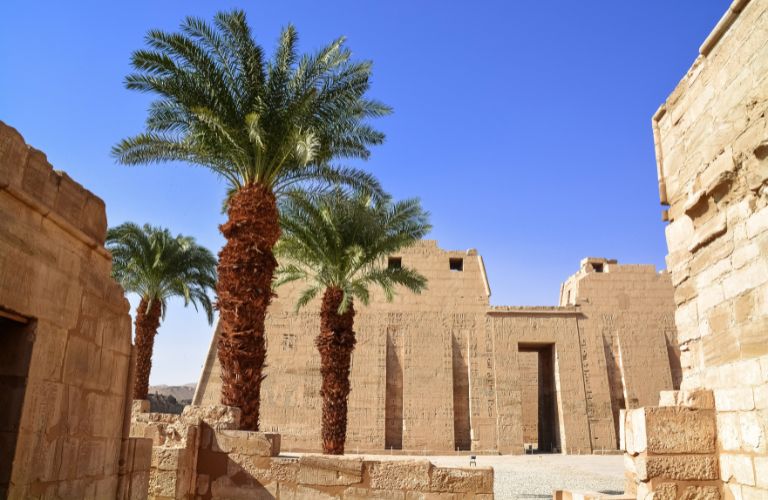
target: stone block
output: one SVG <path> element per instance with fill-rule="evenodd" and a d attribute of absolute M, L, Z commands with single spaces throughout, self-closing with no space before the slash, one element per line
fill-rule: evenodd
<path fill-rule="evenodd" d="M 722 449 L 726 451 L 737 451 L 741 449 L 741 440 L 739 430 L 740 429 L 738 412 L 719 412 L 716 417 L 717 433 L 718 441 Z"/>
<path fill-rule="evenodd" d="M 153 444 L 152 440 L 143 438 L 129 438 L 128 440 L 133 443 L 133 454 L 132 471 L 149 471 L 151 466 Z"/>
<path fill-rule="evenodd" d="M 746 411 L 754 409 L 754 401 L 752 389 L 749 387 L 736 387 L 727 389 L 716 389 L 714 392 L 716 407 L 718 411 Z"/>
<path fill-rule="evenodd" d="M 659 406 L 662 407 L 673 406 L 677 406 L 677 399 L 679 392 L 674 390 L 666 390 L 660 391 L 659 398 Z"/>
<path fill-rule="evenodd" d="M 38 150 L 31 148 L 30 147 L 26 165 L 23 171 L 23 176 L 21 180 L 21 188 L 31 198 L 39 202 L 44 206 L 46 211 L 49 211 L 54 205 L 58 189 L 58 177 L 54 172 L 45 154 Z"/>
<path fill-rule="evenodd" d="M 361 459 L 350 459 L 321 456 L 304 455 L 299 460 L 298 482 L 302 484 L 327 486 L 336 485 L 350 485 L 362 482 L 362 475 L 363 463 Z"/>
<path fill-rule="evenodd" d="M 757 456 L 753 458 L 754 462 L 754 469 L 756 481 L 756 486 L 762 488 L 768 489 L 768 456 Z"/>
<path fill-rule="evenodd" d="M 54 211 L 69 223 L 75 227 L 79 226 L 83 209 L 88 195 L 87 191 L 64 172 L 58 172 L 58 190 L 54 205 Z"/>
<path fill-rule="evenodd" d="M 84 233 L 95 241 L 98 245 L 103 246 L 106 238 L 107 224 L 105 205 L 101 199 L 89 193 L 89 195 L 86 199 L 83 208 L 79 226 Z"/>
<path fill-rule="evenodd" d="M 177 481 L 178 471 L 154 470 L 150 475 L 149 488 L 149 492 L 152 497 L 163 497 L 176 498 L 177 486 Z"/>
<path fill-rule="evenodd" d="M 207 405 L 203 406 L 193 405 L 188 405 L 183 409 L 182 416 L 187 420 L 191 421 L 198 419 L 216 430 L 238 430 L 240 422 L 241 410 L 238 408 L 221 405 Z"/>
<path fill-rule="evenodd" d="M 765 383 L 753 388 L 753 395 L 755 403 L 755 407 L 759 410 L 764 410 L 768 409 L 768 383 Z"/>
<path fill-rule="evenodd" d="M 739 484 L 755 485 L 755 480 L 752 457 L 745 455 L 737 455 L 728 453 L 724 453 L 719 456 L 720 470 L 720 478 L 725 482 L 729 482 L 733 477 Z"/>
<path fill-rule="evenodd" d="M 710 410 L 698 410 L 681 407 L 645 407 L 647 450 L 648 454 L 703 453 L 715 453 L 716 429 L 714 412 Z"/>
<path fill-rule="evenodd" d="M 273 457 L 279 455 L 280 449 L 280 443 L 279 434 L 265 433 L 251 431 L 225 430 L 218 431 L 214 430 L 212 442 L 212 450 L 217 452 L 234 453 L 266 457 Z"/>
<path fill-rule="evenodd" d="M 325 490 L 303 485 L 293 485 L 279 484 L 279 496 L 280 500 L 334 500 L 341 498 L 340 495 L 329 492 Z M 256 498 L 271 498 L 273 497 L 260 496 L 262 497 L 256 496 Z M 251 499 L 255 497 L 247 497 Z"/>
<path fill-rule="evenodd" d="M 77 465 L 77 473 L 79 477 L 102 475 L 104 472 L 106 456 L 105 457 L 106 441 L 99 439 L 84 439 L 79 442 Z"/>
<path fill-rule="evenodd" d="M 713 392 L 709 390 L 684 390 L 682 391 L 678 391 L 677 401 L 677 405 L 689 408 L 707 410 L 711 410 L 715 408 L 715 404 Z"/>
<path fill-rule="evenodd" d="M 405 492 L 397 490 L 375 490 L 364 487 L 349 487 L 343 491 L 342 498 L 345 500 L 368 500 L 372 499 L 391 500 L 405 500 Z"/>
<path fill-rule="evenodd" d="M 645 452 L 647 448 L 645 410 L 641 407 L 640 409 L 626 410 L 625 414 L 624 447 L 627 453 L 634 455 Z"/>
<path fill-rule="evenodd" d="M 271 459 L 270 464 L 270 475 L 276 480 L 280 482 L 290 482 L 294 483 L 298 482 L 299 464 L 297 460 L 293 459 L 287 459 L 276 457 Z"/>
<path fill-rule="evenodd" d="M 151 466 L 156 469 L 167 471 L 177 471 L 186 465 L 188 450 L 184 448 L 171 448 L 158 446 L 153 448 L 152 455 Z"/>
<path fill-rule="evenodd" d="M 443 467 L 434 467 L 432 471 L 430 485 L 430 490 L 437 492 L 478 493 L 493 493 L 494 472 L 492 468 L 477 468 L 467 469 Z"/>
<path fill-rule="evenodd" d="M 14 129 L 0 121 L 0 188 L 11 185 L 17 188 L 21 184 L 21 180 L 23 175 L 28 153 L 28 148 L 22 136 Z"/>
<path fill-rule="evenodd" d="M 399 461 L 365 462 L 370 475 L 371 487 L 375 489 L 389 489 L 398 490 L 405 489 L 410 490 L 425 491 L 429 488 L 430 480 L 430 471 L 433 465 L 427 460 L 423 461 Z"/>
<path fill-rule="evenodd" d="M 719 487 L 715 485 L 690 485 L 688 486 L 681 487 L 682 491 L 679 496 L 679 500 L 720 500 L 721 496 Z"/>
<path fill-rule="evenodd" d="M 768 412 L 764 411 L 752 411 L 739 414 L 740 433 L 741 437 L 742 450 L 751 453 L 765 454 L 768 450 L 768 443 L 766 442 L 768 438 Z"/>
<path fill-rule="evenodd" d="M 719 473 L 717 459 L 714 455 L 683 455 L 679 456 L 651 456 L 639 457 L 635 460 L 639 480 L 644 481 L 657 478 L 686 481 L 697 481 L 718 479 Z"/>

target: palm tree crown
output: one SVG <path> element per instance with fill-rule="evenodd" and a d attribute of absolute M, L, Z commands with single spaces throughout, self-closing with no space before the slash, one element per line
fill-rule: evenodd
<path fill-rule="evenodd" d="M 292 25 L 282 31 L 273 59 L 265 63 L 262 48 L 254 41 L 243 11 L 216 14 L 213 25 L 196 18 L 186 18 L 179 34 L 153 30 L 145 37 L 148 48 L 134 52 L 131 62 L 136 71 L 125 79 L 127 88 L 158 95 L 149 110 L 145 133 L 123 140 L 113 148 L 113 153 L 121 163 L 133 164 L 179 160 L 208 167 L 227 180 L 232 193 L 249 184 L 261 184 L 278 194 L 293 184 L 339 183 L 380 193 L 380 187 L 374 177 L 357 169 L 333 166 L 329 163 L 336 158 L 368 158 L 369 146 L 381 143 L 385 136 L 365 122 L 366 118 L 386 115 L 392 111 L 385 104 L 363 97 L 370 85 L 371 61 L 354 62 L 341 37 L 312 55 L 297 56 L 297 32 Z"/>
<path fill-rule="evenodd" d="M 429 232 L 428 214 L 424 212 L 416 198 L 393 203 L 388 197 L 378 202 L 363 192 L 351 195 L 338 190 L 318 195 L 295 193 L 285 199 L 281 206 L 281 222 L 284 234 L 276 247 L 276 255 L 284 261 L 277 272 L 275 287 L 297 280 L 304 280 L 309 284 L 298 300 L 296 308 L 300 309 L 325 289 L 338 289 L 343 293 L 338 313 L 343 315 L 353 298 L 366 304 L 370 301 L 370 285 L 378 285 L 384 292 L 387 300 L 391 300 L 398 285 L 419 294 L 426 286 L 426 278 L 414 270 L 406 267 L 388 267 L 384 261 L 385 257 L 414 243 Z"/>
<path fill-rule="evenodd" d="M 168 230 L 147 225 L 141 226 L 129 222 L 109 229 L 107 235 L 107 248 L 112 252 L 113 266 L 113 275 L 126 291 L 135 293 L 150 306 L 157 300 L 164 316 L 169 298 L 175 296 L 183 298 L 185 305 L 192 304 L 197 310 L 198 304 L 205 311 L 209 324 L 213 322 L 213 306 L 207 292 L 215 287 L 216 279 L 216 259 L 210 251 L 196 243 L 193 237 L 173 236 Z"/>

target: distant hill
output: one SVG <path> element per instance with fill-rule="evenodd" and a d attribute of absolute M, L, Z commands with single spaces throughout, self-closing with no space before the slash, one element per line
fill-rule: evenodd
<path fill-rule="evenodd" d="M 158 413 L 169 413 L 180 414 L 185 406 L 190 404 L 194 395 L 196 384 L 192 383 L 179 386 L 159 385 L 149 387 L 149 391 L 148 398 L 150 402 L 150 411 Z"/>
<path fill-rule="evenodd" d="M 195 383 L 183 384 L 185 385 L 176 386 L 162 385 L 150 386 L 148 392 L 151 394 L 158 394 L 166 396 L 173 396 L 177 401 L 182 402 L 186 400 L 191 401 L 194 395 L 196 385 Z"/>

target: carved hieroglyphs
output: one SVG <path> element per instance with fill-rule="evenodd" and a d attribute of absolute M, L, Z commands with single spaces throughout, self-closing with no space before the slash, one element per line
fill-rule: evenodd
<path fill-rule="evenodd" d="M 545 450 L 578 453 L 617 449 L 619 410 L 656 402 L 658 391 L 674 388 L 679 380 L 679 364 L 673 320 L 673 298 L 669 276 L 648 265 L 620 265 L 614 260 L 589 258 L 582 261 L 581 269 L 562 286 L 560 307 L 498 307 L 489 305 L 490 292 L 482 260 L 476 251 L 444 251 L 433 241 L 424 241 L 398 255 L 403 265 L 412 266 L 429 278 L 428 290 L 418 295 L 403 291 L 389 304 L 378 291 L 368 307 L 358 305 L 355 328 L 359 340 L 353 358 L 347 450 L 373 451 L 390 450 L 441 452 L 458 450 L 523 454 L 525 442 Z M 320 394 L 319 360 L 313 341 L 319 329 L 318 305 L 314 302 L 296 314 L 294 305 L 301 283 L 282 287 L 271 306 L 267 323 L 268 364 L 263 389 L 262 429 L 280 432 L 285 450 L 319 450 Z M 194 403 L 217 404 L 220 385 L 214 338 Z"/>

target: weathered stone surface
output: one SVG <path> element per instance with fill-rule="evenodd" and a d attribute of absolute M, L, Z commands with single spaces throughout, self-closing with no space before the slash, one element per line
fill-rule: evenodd
<path fill-rule="evenodd" d="M 726 498 L 768 497 L 768 489 L 756 486 L 758 464 L 768 453 L 762 387 L 768 378 L 763 369 L 768 359 L 768 299 L 768 259 L 768 182 L 768 148 L 764 147 L 768 126 L 768 32 L 763 28 L 768 20 L 768 3 L 760 0 L 740 0 L 733 3 L 703 45 L 693 66 L 652 119 L 661 199 L 666 205 L 668 259 L 677 305 L 676 319 L 684 374 L 680 394 L 662 394 L 661 402 L 669 413 L 675 406 L 715 410 L 710 421 L 716 423 L 716 455 L 693 454 L 709 448 L 712 425 L 701 412 L 702 421 L 695 423 L 682 411 L 668 423 L 660 421 L 647 429 L 648 451 L 686 453 L 674 456 L 638 457 L 633 463 L 641 478 L 657 474 L 711 480 L 709 485 L 678 485 L 679 498 L 718 498 L 721 484 Z M 714 402 L 680 397 L 689 390 L 696 395 L 701 388 L 713 391 Z M 657 484 L 639 483 L 638 496 L 658 493 Z M 674 437 L 674 427 L 681 427 L 679 439 Z"/>
<path fill-rule="evenodd" d="M 237 453 L 241 454 L 268 457 L 277 456 L 280 451 L 280 439 L 278 434 L 233 430 L 222 430 L 213 432 L 212 450 L 217 451 L 221 451 L 227 453 Z"/>
<path fill-rule="evenodd" d="M 104 203 L 64 173 L 53 169 L 44 153 L 27 146 L 18 132 L 0 122 L 0 316 L 4 317 L 0 342 L 0 378 L 11 377 L 26 383 L 10 394 L 5 383 L 2 401 L 20 420 L 2 423 L 4 428 L 20 429 L 12 433 L 0 432 L 0 464 L 12 464 L 9 498 L 146 498 L 151 450 L 147 441 L 128 439 L 122 423 L 130 412 L 129 385 L 131 330 L 128 301 L 111 276 L 111 260 L 103 245 L 106 231 Z"/>
<path fill-rule="evenodd" d="M 679 456 L 652 456 L 638 457 L 635 461 L 638 479 L 645 481 L 655 478 L 661 478 L 675 480 L 686 480 L 697 481 L 718 479 L 719 475 L 717 458 L 713 455 L 681 455 Z"/>
<path fill-rule="evenodd" d="M 373 490 L 361 487 L 350 487 L 344 490 L 342 498 L 345 500 L 367 500 L 373 498 L 384 500 L 405 500 L 405 492 L 396 490 Z"/>
<path fill-rule="evenodd" d="M 263 484 L 254 482 L 247 484 L 236 484 L 230 477 L 224 476 L 213 481 L 210 485 L 211 498 L 215 500 L 239 500 L 268 499 L 277 498 L 278 484 L 274 483 Z M 284 498 L 291 498 L 289 495 Z"/>
<path fill-rule="evenodd" d="M 494 474 L 492 468 L 477 468 L 465 469 L 438 467 L 433 467 L 431 474 L 430 490 L 437 492 L 476 493 L 493 493 L 493 486 Z"/>
<path fill-rule="evenodd" d="M 307 455 L 309 456 L 302 456 L 299 461 L 298 482 L 303 484 L 327 486 L 332 485 L 350 485 L 362 482 L 362 475 L 363 463 L 361 459 L 350 459 Z"/>
<path fill-rule="evenodd" d="M 428 490 L 430 483 L 430 471 L 432 467 L 431 463 L 427 461 L 392 461 L 390 462 L 374 462 L 366 465 L 370 474 L 371 488 L 376 489 L 389 489 Z"/>
<path fill-rule="evenodd" d="M 715 452 L 716 430 L 714 414 L 713 410 L 696 410 L 683 407 L 649 407 L 645 409 L 647 441 L 647 452 L 655 454 L 690 453 L 706 453 L 710 454 Z"/>
<path fill-rule="evenodd" d="M 692 486 L 685 486 L 679 497 L 679 500 L 720 500 L 720 487 L 712 485 L 704 486 L 690 485 Z"/>
<path fill-rule="evenodd" d="M 188 421 L 193 422 L 196 418 L 217 430 L 235 430 L 239 429 L 241 410 L 238 408 L 221 405 L 197 406 L 199 405 L 187 405 L 182 412 L 182 416 Z"/>

